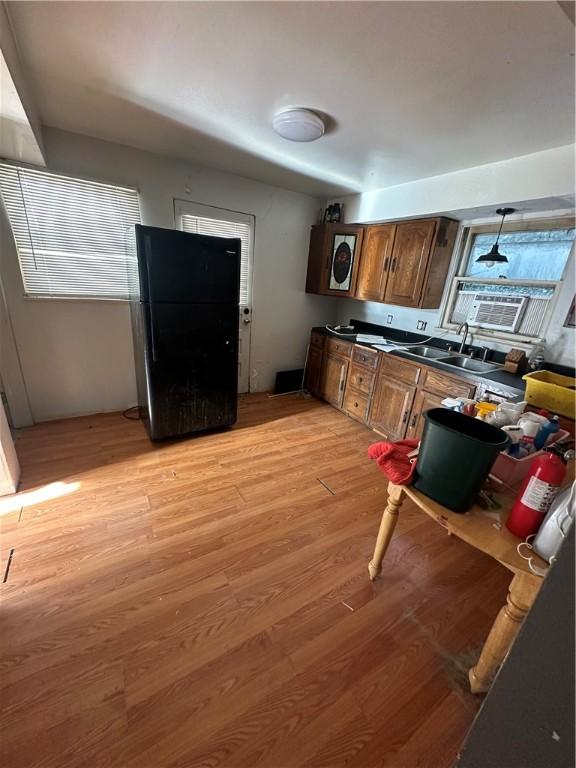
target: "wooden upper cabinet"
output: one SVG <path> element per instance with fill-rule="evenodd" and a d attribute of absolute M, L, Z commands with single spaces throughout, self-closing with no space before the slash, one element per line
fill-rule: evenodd
<path fill-rule="evenodd" d="M 355 296 L 357 275 L 360 258 L 364 228 L 359 225 L 333 224 L 320 224 L 312 227 L 310 242 L 306 288 L 306 292 L 346 297 Z"/>
<path fill-rule="evenodd" d="M 388 304 L 428 309 L 439 308 L 447 277 L 459 222 L 443 218 L 434 218 L 370 225 L 325 224 L 312 226 L 306 286 L 306 292 L 382 302 Z"/>
<path fill-rule="evenodd" d="M 396 229 L 396 224 L 387 224 L 366 227 L 357 283 L 356 298 L 373 301 L 383 301 L 386 289 L 386 282 L 390 265 Z"/>
<path fill-rule="evenodd" d="M 419 305 L 436 224 L 435 220 L 424 220 L 398 224 L 391 260 L 384 298 L 385 303 L 416 307 Z"/>
<path fill-rule="evenodd" d="M 449 268 L 459 222 L 441 218 L 402 222 L 396 225 L 396 232 L 384 297 L 384 303 L 423 308 L 438 308 L 440 304 Z"/>

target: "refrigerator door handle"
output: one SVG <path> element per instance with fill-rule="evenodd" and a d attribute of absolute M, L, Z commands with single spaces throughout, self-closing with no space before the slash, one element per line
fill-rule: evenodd
<path fill-rule="evenodd" d="M 152 362 L 157 362 L 157 356 L 155 338 L 155 328 L 153 308 L 153 302 L 149 302 L 150 314 L 150 338 L 152 358 Z"/>
<path fill-rule="evenodd" d="M 150 314 L 150 339 L 152 358 L 153 362 L 157 362 L 157 357 L 155 339 L 154 304 L 151 294 L 151 289 L 152 283 L 150 269 L 151 245 L 151 238 L 148 236 L 145 237 L 146 268 L 148 285 L 148 302 Z"/>

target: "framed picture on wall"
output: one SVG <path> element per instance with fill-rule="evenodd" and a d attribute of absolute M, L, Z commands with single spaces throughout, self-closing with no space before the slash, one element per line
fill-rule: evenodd
<path fill-rule="evenodd" d="M 329 286 L 330 290 L 335 290 L 345 292 L 350 291 L 352 278 L 357 239 L 357 234 L 335 234 L 333 238 Z"/>

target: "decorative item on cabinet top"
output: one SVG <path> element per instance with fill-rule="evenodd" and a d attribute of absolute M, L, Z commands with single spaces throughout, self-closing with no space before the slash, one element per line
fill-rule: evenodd
<path fill-rule="evenodd" d="M 309 293 L 349 297 L 358 299 L 418 308 L 435 308 L 439 307 L 450 264 L 458 226 L 457 221 L 440 217 L 370 225 L 322 224 L 313 226 L 311 234 L 306 289 Z"/>

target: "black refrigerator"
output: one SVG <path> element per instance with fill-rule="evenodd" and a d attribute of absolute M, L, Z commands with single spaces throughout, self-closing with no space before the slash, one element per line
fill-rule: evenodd
<path fill-rule="evenodd" d="M 192 234 L 174 230 L 136 225 L 136 258 L 131 262 L 131 311 L 140 413 L 152 440 L 160 440 L 233 425 L 237 415 L 238 341 L 240 264 L 240 240 Z"/>

